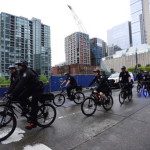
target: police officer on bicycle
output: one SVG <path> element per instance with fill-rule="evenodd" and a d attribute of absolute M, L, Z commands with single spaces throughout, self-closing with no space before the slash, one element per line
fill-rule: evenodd
<path fill-rule="evenodd" d="M 12 86 L 15 81 L 16 81 L 18 76 L 18 72 L 15 65 L 13 63 L 11 66 L 10 64 L 8 68 L 11 74 L 10 81 L 10 86 Z"/>
<path fill-rule="evenodd" d="M 146 81 L 150 81 L 150 76 L 148 71 L 144 71 L 144 73 L 143 80 Z"/>
<path fill-rule="evenodd" d="M 126 71 L 126 67 L 124 66 L 122 66 L 121 71 L 119 77 L 119 81 L 124 84 L 128 84 L 128 89 L 132 94 L 132 86 L 131 81 L 131 77 L 128 71 Z"/>
<path fill-rule="evenodd" d="M 65 87 L 66 87 L 68 99 L 71 99 L 71 90 L 76 88 L 77 87 L 77 83 L 74 77 L 71 76 L 70 73 L 67 72 L 65 73 L 64 74 L 66 78 L 66 80 L 60 85 L 66 84 Z"/>
<path fill-rule="evenodd" d="M 26 66 L 28 65 L 27 61 L 23 60 L 20 61 L 15 64 L 18 65 L 19 72 L 18 77 L 17 79 L 13 85 L 9 90 L 8 93 L 12 100 L 16 100 L 20 102 L 21 106 L 25 108 L 26 106 L 26 100 L 31 96 L 32 96 L 31 105 L 30 119 L 30 123 L 25 128 L 29 130 L 36 127 L 37 114 L 38 100 L 39 97 L 42 92 L 39 82 L 37 74 Z"/>
<path fill-rule="evenodd" d="M 107 99 L 106 94 L 108 94 L 107 91 L 109 91 L 108 88 L 108 80 L 106 76 L 107 75 L 103 75 L 105 74 L 103 73 L 99 70 L 98 69 L 93 71 L 95 73 L 95 77 L 89 85 L 90 86 L 94 83 L 96 83 L 96 90 L 100 95 L 101 96 L 105 98 L 106 99 Z"/>

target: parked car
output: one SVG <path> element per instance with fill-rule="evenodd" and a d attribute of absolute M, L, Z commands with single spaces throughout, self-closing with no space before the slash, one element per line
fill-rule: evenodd
<path fill-rule="evenodd" d="M 114 88 L 120 88 L 119 83 L 119 74 L 121 74 L 117 72 L 117 73 L 112 74 L 108 79 L 111 87 Z M 131 82 L 134 83 L 134 77 L 132 73 L 130 71 L 129 73 L 131 77 Z"/>

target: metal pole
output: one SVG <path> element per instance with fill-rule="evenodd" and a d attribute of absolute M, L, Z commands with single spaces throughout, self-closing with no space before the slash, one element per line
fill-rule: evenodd
<path fill-rule="evenodd" d="M 136 55 L 135 53 L 136 61 L 135 71 L 137 74 L 138 64 L 138 58 L 137 51 L 137 47 L 136 49 Z"/>

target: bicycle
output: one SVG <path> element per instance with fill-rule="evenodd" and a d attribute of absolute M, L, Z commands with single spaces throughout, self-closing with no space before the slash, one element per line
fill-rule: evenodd
<path fill-rule="evenodd" d="M 0 105 L 0 141 L 6 140 L 6 139 L 12 135 L 16 128 L 17 124 L 17 119 L 18 117 L 16 113 L 17 113 L 21 114 L 24 109 L 24 105 L 23 107 L 20 102 L 16 101 L 12 101 L 12 100 L 6 97 L 4 97 L 3 102 L 4 100 L 5 104 Z M 48 127 L 55 121 L 56 117 L 56 110 L 54 106 L 50 104 L 47 104 L 47 100 L 43 100 L 41 97 L 41 100 L 38 100 L 37 117 L 37 122 L 36 122 L 39 127 L 43 127 L 44 128 Z M 26 114 L 24 114 L 24 117 L 26 117 L 28 122 L 30 121 L 31 103 L 30 98 L 26 100 Z"/>
<path fill-rule="evenodd" d="M 119 100 L 120 104 L 124 104 L 125 100 L 128 98 L 129 101 L 133 100 L 132 99 L 132 86 L 131 88 L 132 85 L 128 83 L 121 83 L 120 86 L 121 90 L 119 94 Z"/>
<path fill-rule="evenodd" d="M 81 106 L 81 110 L 84 115 L 89 116 L 93 115 L 95 112 L 97 108 L 97 106 L 103 106 L 103 108 L 107 111 L 111 109 L 113 105 L 113 99 L 111 95 L 109 93 L 108 95 L 106 94 L 107 99 L 105 99 L 97 92 L 92 88 L 90 90 L 92 91 L 91 95 L 82 102 Z"/>
<path fill-rule="evenodd" d="M 150 96 L 150 81 L 143 81 L 143 94 L 146 98 L 149 94 Z"/>
<path fill-rule="evenodd" d="M 82 87 L 80 86 L 79 85 L 76 89 L 72 89 L 71 92 L 71 96 L 70 100 L 72 100 L 75 102 L 73 103 L 80 104 L 81 104 L 85 98 L 85 96 L 83 92 L 80 91 L 82 91 Z M 62 106 L 65 102 L 65 98 L 66 100 L 65 96 L 67 96 L 66 88 L 65 87 L 61 87 L 61 92 L 59 94 L 55 95 L 53 103 L 58 107 Z"/>

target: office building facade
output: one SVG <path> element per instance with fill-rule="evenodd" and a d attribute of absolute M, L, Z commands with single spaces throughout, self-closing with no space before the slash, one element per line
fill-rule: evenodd
<path fill-rule="evenodd" d="M 126 49 L 132 46 L 132 42 L 131 29 L 131 24 L 130 22 L 126 22 L 124 23 L 123 23 L 114 27 L 111 29 L 107 31 L 107 44 L 110 45 L 114 45 L 114 50 L 117 51 L 122 49 Z"/>
<path fill-rule="evenodd" d="M 101 61 L 104 54 L 102 53 L 106 50 L 103 49 L 106 48 L 102 46 L 104 46 L 103 43 L 104 43 L 103 40 L 96 38 L 92 38 L 94 39 L 90 39 L 90 44 L 91 58 L 91 65 L 96 66 L 101 65 Z"/>
<path fill-rule="evenodd" d="M 143 44 L 150 44 L 150 27 L 149 29 L 150 25 L 150 0 L 130 0 L 131 15 L 131 19 L 132 33 L 133 46 L 137 46 Z"/>
<path fill-rule="evenodd" d="M 66 61 L 67 65 L 74 64 L 85 64 L 89 65 L 91 64 L 90 59 L 90 44 L 89 35 L 81 32 L 76 32 L 70 35 L 65 38 L 65 51 Z"/>
<path fill-rule="evenodd" d="M 41 23 L 41 20 L 33 18 L 32 20 L 28 20 L 27 18 L 15 16 L 10 14 L 5 13 L 1 13 L 0 16 L 0 60 L 1 58 L 0 67 L 0 75 L 3 76 L 7 77 L 9 75 L 8 72 L 8 66 L 20 60 L 20 59 L 24 59 L 28 61 L 30 67 L 31 67 L 37 71 L 39 75 L 44 75 L 49 76 L 49 73 L 51 65 L 51 58 L 50 37 L 50 27 Z"/>

